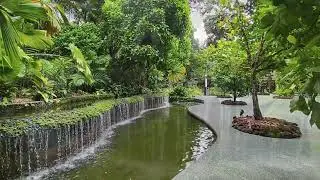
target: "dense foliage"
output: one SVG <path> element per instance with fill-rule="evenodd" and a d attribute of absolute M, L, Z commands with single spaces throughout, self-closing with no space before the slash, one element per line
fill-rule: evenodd
<path fill-rule="evenodd" d="M 49 101 L 53 98 L 82 95 L 88 93 L 112 92 L 117 96 L 127 96 L 135 94 L 149 93 L 163 87 L 169 87 L 180 83 L 185 79 L 186 71 L 190 58 L 192 46 L 191 35 L 190 7 L 187 0 L 158 1 L 154 0 L 143 1 L 123 0 L 90 0 L 86 1 L 42 0 L 16 0 L 12 1 L 0 1 L 1 34 L 0 39 L 0 84 L 0 103 L 5 105 L 9 101 L 15 102 L 35 100 L 42 100 Z"/>
<path fill-rule="evenodd" d="M 197 41 L 194 38 L 190 18 L 189 0 L 76 0 L 72 1 L 60 0 L 2 0 L 0 4 L 0 103 L 5 104 L 10 101 L 15 102 L 31 100 L 42 100 L 49 101 L 54 98 L 82 95 L 88 93 L 103 93 L 112 92 L 117 97 L 144 93 L 149 94 L 161 88 L 175 87 L 171 95 L 188 96 L 193 93 L 181 85 L 200 85 L 207 74 L 210 84 L 221 94 L 232 93 L 235 99 L 251 89 L 254 116 L 257 120 L 263 118 L 259 105 L 258 92 L 262 79 L 271 79 L 274 74 L 277 86 L 276 93 L 281 96 L 300 95 L 291 102 L 291 111 L 299 110 L 311 117 L 310 123 L 320 127 L 319 100 L 320 74 L 319 70 L 320 40 L 319 22 L 320 2 L 308 0 L 281 1 L 277 0 L 238 1 L 224 0 L 197 0 L 206 6 L 203 10 L 206 31 L 209 35 L 208 44 L 213 44 L 200 51 Z"/>
<path fill-rule="evenodd" d="M 275 0 L 265 4 L 265 15 L 263 18 L 263 26 L 270 28 L 270 32 L 273 36 L 273 38 L 282 39 L 281 43 L 290 43 L 290 53 L 287 58 L 290 70 L 286 76 L 287 88 L 292 87 L 290 88 L 300 93 L 300 96 L 291 102 L 291 111 L 301 110 L 306 115 L 311 115 L 310 124 L 316 124 L 320 129 L 320 103 L 317 97 L 320 92 L 320 62 L 319 57 L 320 51 L 319 47 L 320 43 L 320 33 L 319 29 L 320 25 L 320 2 L 318 1 L 305 0 L 301 1 L 275 1 Z"/>
<path fill-rule="evenodd" d="M 109 53 L 112 58 L 111 65 L 111 79 L 119 84 L 118 85 L 130 88 L 133 93 L 140 93 L 146 88 L 153 89 L 163 86 L 164 83 L 174 84 L 182 80 L 186 72 L 186 66 L 190 58 L 191 44 L 191 35 L 190 9 L 188 1 L 182 0 L 161 1 L 151 0 L 128 0 L 122 1 L 119 0 L 115 1 L 106 1 L 103 8 L 107 20 L 103 24 L 103 35 L 105 40 L 103 49 Z"/>
<path fill-rule="evenodd" d="M 245 77 L 247 73 L 250 79 L 254 117 L 258 120 L 263 118 L 259 105 L 258 98 L 258 88 L 259 78 L 264 76 L 280 67 L 285 65 L 284 59 L 281 57 L 281 53 L 286 49 L 286 44 L 282 44 L 275 38 L 271 38 L 267 35 L 269 31 L 262 27 L 263 15 L 263 3 L 257 1 L 254 6 L 249 5 L 239 1 L 220 1 L 218 8 L 230 14 L 219 21 L 218 26 L 222 25 L 225 31 L 226 40 L 239 44 L 235 46 L 233 52 L 244 52 L 244 62 L 240 59 L 236 60 L 233 64 L 239 63 L 240 67 L 246 70 L 244 75 L 236 74 L 234 75 L 237 77 Z M 226 54 L 226 52 L 230 51 L 229 48 L 219 49 L 219 54 Z M 230 72 L 231 76 L 232 72 L 237 73 L 238 69 L 233 67 Z M 218 78 L 220 78 L 220 82 L 224 80 L 228 81 L 227 78 L 221 78 L 221 73 Z M 241 81 L 241 78 L 237 79 Z M 224 84 L 219 85 L 223 86 Z"/>
<path fill-rule="evenodd" d="M 217 48 L 217 40 L 221 39 L 239 44 L 238 49 L 233 52 L 245 51 L 245 62 L 238 62 L 246 69 L 250 76 L 251 91 L 253 99 L 254 111 L 254 115 L 256 119 L 263 119 L 260 109 L 257 95 L 259 79 L 274 74 L 275 76 L 277 88 L 276 93 L 281 96 L 291 96 L 299 92 L 300 96 L 293 100 L 291 104 L 291 111 L 299 110 L 307 115 L 311 115 L 311 124 L 315 124 L 320 128 L 319 102 L 318 98 L 319 92 L 319 49 L 319 20 L 320 2 L 307 0 L 297 1 L 260 0 L 258 1 L 246 1 L 245 5 L 242 1 L 230 1 L 222 0 L 218 1 L 203 1 L 207 4 L 212 5 L 207 7 L 204 12 L 207 18 L 205 23 L 208 32 Z M 219 49 L 220 54 L 228 53 L 228 48 Z M 219 82 L 229 79 L 220 75 L 218 75 Z M 210 61 L 214 56 L 210 57 L 208 56 L 205 61 Z M 236 69 L 231 69 L 230 74 L 237 71 Z M 223 84 L 219 84 L 219 89 L 223 89 Z M 212 47 L 208 47 L 205 51 L 209 52 Z M 217 13 L 212 13 L 211 9 L 215 9 Z M 242 74 L 237 77 L 244 77 Z"/>
<path fill-rule="evenodd" d="M 194 86 L 190 87 L 179 86 L 175 87 L 172 91 L 173 92 L 170 92 L 169 96 L 174 97 L 193 97 L 202 95 L 201 89 L 197 88 L 199 87 Z"/>
<path fill-rule="evenodd" d="M 89 119 L 100 116 L 101 114 L 111 110 L 114 107 L 120 104 L 129 103 L 129 104 L 143 102 L 144 98 L 140 96 L 134 96 L 129 98 L 117 99 L 103 100 L 96 102 L 91 105 L 81 108 L 77 108 L 69 110 L 55 111 L 44 113 L 41 116 L 37 115 L 33 115 L 25 119 L 14 119 L 10 118 L 0 122 L 0 133 L 6 134 L 10 136 L 19 136 L 23 135 L 28 132 L 30 128 L 34 128 L 34 126 L 45 128 L 58 128 L 62 126 L 69 125 L 73 125 L 78 123 L 81 121 L 91 120 Z"/>
<path fill-rule="evenodd" d="M 103 18 L 101 6 L 102 6 L 105 0 L 52 0 L 58 3 L 62 6 L 63 6 L 66 11 L 70 14 L 72 14 L 72 18 L 74 18 L 75 19 L 77 23 L 84 22 L 90 22 L 99 23 Z"/>
<path fill-rule="evenodd" d="M 242 96 L 248 93 L 249 86 L 250 80 L 249 82 L 249 77 L 247 71 L 244 67 L 245 57 L 245 52 L 239 46 L 236 42 L 220 41 L 210 56 L 214 58 L 215 62 L 212 71 L 213 81 L 213 85 L 218 87 L 224 91 L 222 92 L 228 92 L 232 94 L 235 102 L 238 96 Z M 213 49 L 213 46 L 208 47 Z"/>

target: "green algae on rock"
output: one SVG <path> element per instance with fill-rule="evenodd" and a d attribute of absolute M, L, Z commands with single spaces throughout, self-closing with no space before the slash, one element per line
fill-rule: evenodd
<path fill-rule="evenodd" d="M 72 125 L 84 120 L 88 120 L 95 117 L 99 116 L 99 115 L 112 109 L 114 106 L 127 103 L 131 104 L 145 101 L 142 96 L 134 96 L 128 98 L 103 100 L 92 104 L 92 105 L 81 108 L 71 109 L 73 110 L 57 111 L 51 111 L 43 113 L 33 115 L 27 118 L 23 118 L 19 119 L 11 118 L 4 120 L 0 122 L 0 133 L 7 136 L 19 136 L 24 134 L 27 130 L 33 126 L 37 127 L 46 128 L 57 128 L 66 125 Z"/>
<path fill-rule="evenodd" d="M 23 114 L 42 113 L 53 109 L 57 110 L 62 109 L 60 110 L 65 110 L 73 108 L 77 108 L 85 106 L 92 105 L 92 103 L 103 100 L 114 98 L 115 97 L 111 94 L 104 94 L 100 95 L 89 95 L 77 96 L 62 98 L 57 99 L 53 99 L 52 102 L 46 103 L 43 101 L 36 101 L 21 103 L 14 103 L 6 105 L 0 105 L 0 117 L 4 115 L 6 116 L 19 114 Z"/>

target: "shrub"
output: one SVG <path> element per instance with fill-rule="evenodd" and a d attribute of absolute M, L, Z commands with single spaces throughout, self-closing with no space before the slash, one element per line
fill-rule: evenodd
<path fill-rule="evenodd" d="M 70 26 L 66 26 L 59 35 L 54 38 L 55 46 L 53 50 L 56 53 L 61 55 L 68 56 L 70 55 L 69 44 L 72 43 L 76 46 L 83 52 L 85 57 L 90 60 L 96 55 L 102 44 L 102 40 L 100 37 L 100 31 L 99 27 L 92 23 L 86 23 L 79 26 L 74 25 Z"/>
<path fill-rule="evenodd" d="M 287 97 L 295 95 L 294 94 L 294 92 L 290 89 L 286 89 L 278 88 L 275 92 L 275 94 L 281 97 Z"/>
<path fill-rule="evenodd" d="M 198 95 L 202 95 L 201 89 L 195 86 L 193 87 L 187 87 L 179 86 L 175 88 L 174 89 L 169 95 L 171 96 L 182 97 L 193 97 Z"/>
<path fill-rule="evenodd" d="M 175 88 L 170 94 L 170 96 L 187 97 L 188 97 L 188 95 L 187 88 L 182 86 L 179 86 Z"/>
<path fill-rule="evenodd" d="M 214 87 L 210 88 L 210 95 L 215 96 L 230 96 L 230 94 L 226 92 L 225 92 L 219 88 L 217 87 Z"/>

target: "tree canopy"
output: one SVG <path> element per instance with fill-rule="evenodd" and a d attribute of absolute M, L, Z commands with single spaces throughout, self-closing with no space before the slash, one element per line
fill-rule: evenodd
<path fill-rule="evenodd" d="M 316 124 L 320 129 L 320 112 L 319 114 L 320 105 L 319 100 L 316 99 L 320 92 L 320 62 L 319 57 L 320 33 L 319 29 L 320 25 L 320 2 L 308 0 L 300 1 L 278 1 L 274 0 L 264 4 L 265 5 L 263 21 L 263 26 L 269 28 L 273 38 L 280 39 L 282 43 L 286 44 L 289 43 L 290 53 L 287 57 L 287 60 L 290 65 L 291 69 L 286 76 L 289 81 L 288 85 L 293 89 L 296 89 L 301 95 L 291 103 L 291 111 L 295 111 L 297 110 L 301 111 L 307 115 L 311 114 L 310 124 Z"/>
<path fill-rule="evenodd" d="M 103 7 L 106 19 L 103 25 L 104 30 L 103 35 L 105 40 L 104 49 L 109 53 L 112 58 L 112 69 L 111 76 L 116 82 L 140 91 L 144 88 L 154 88 L 160 85 L 166 78 L 172 83 L 179 81 L 185 76 L 185 67 L 189 60 L 192 46 L 191 41 L 191 33 L 190 10 L 188 1 L 182 0 L 161 1 L 151 0 L 123 0 L 111 1 L 107 0 Z"/>

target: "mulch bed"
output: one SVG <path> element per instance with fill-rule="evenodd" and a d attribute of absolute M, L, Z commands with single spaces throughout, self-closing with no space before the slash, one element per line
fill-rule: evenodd
<path fill-rule="evenodd" d="M 231 100 L 225 100 L 221 102 L 221 104 L 226 105 L 243 105 L 241 106 L 246 105 L 247 105 L 247 103 L 243 101 L 235 101 L 235 102 Z"/>
<path fill-rule="evenodd" d="M 301 133 L 300 129 L 296 123 L 287 122 L 287 121 L 279 119 L 267 117 L 261 120 L 255 120 L 253 116 L 247 116 L 243 117 L 235 117 L 233 118 L 232 127 L 238 130 L 246 133 L 258 135 L 267 137 L 278 138 L 287 138 L 285 139 L 297 138 L 301 137 L 302 133 Z"/>
<path fill-rule="evenodd" d="M 217 98 L 232 98 L 232 96 L 228 95 L 217 95 Z"/>

